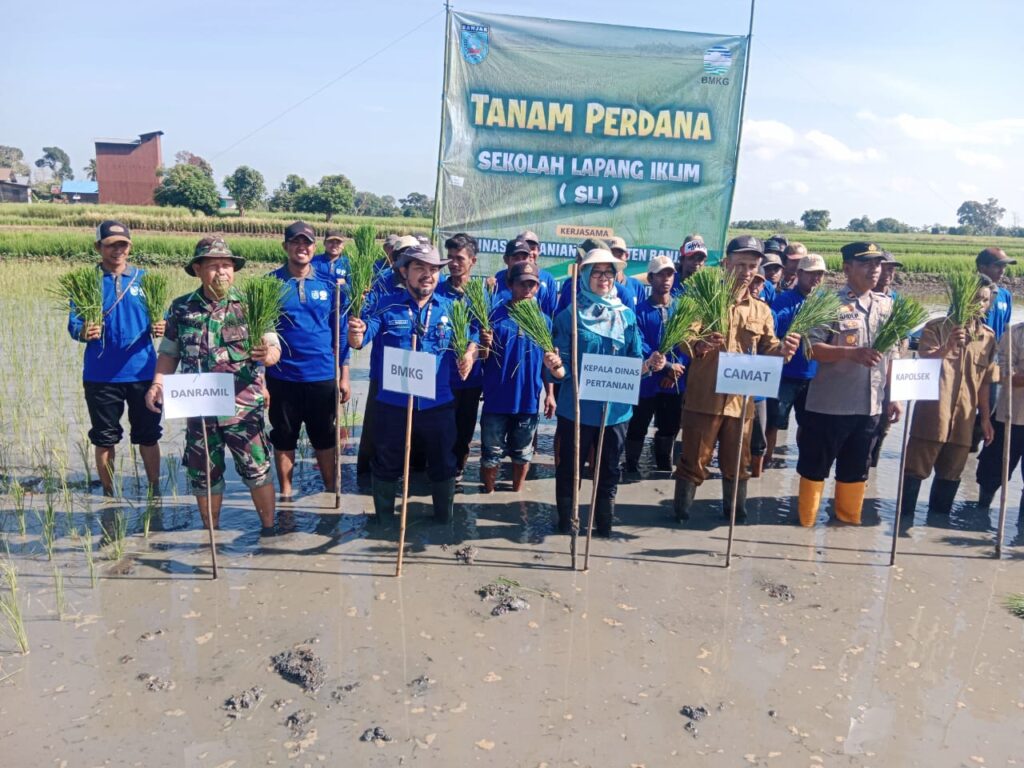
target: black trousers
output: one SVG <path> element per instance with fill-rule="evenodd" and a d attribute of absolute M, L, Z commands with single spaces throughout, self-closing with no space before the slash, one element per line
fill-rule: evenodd
<path fill-rule="evenodd" d="M 457 464 L 461 465 L 469 453 L 469 448 L 477 426 L 479 406 L 482 394 L 482 386 L 452 390 L 455 398 L 455 412 L 456 434 L 454 453 Z"/>
<path fill-rule="evenodd" d="M 411 439 L 420 441 L 425 449 L 428 477 L 433 483 L 455 478 L 456 470 L 453 448 L 455 436 L 454 406 L 448 405 L 413 412 Z M 374 477 L 384 481 L 395 481 L 401 477 L 406 443 L 406 408 L 377 402 L 375 406 L 375 417 L 378 431 L 372 468 Z"/>
<path fill-rule="evenodd" d="M 825 481 L 835 463 L 835 479 L 840 482 L 853 483 L 866 481 L 868 476 L 872 446 L 882 415 L 835 415 L 819 413 L 807 410 L 798 437 L 799 455 L 797 469 L 799 475 L 812 481 Z"/>
<path fill-rule="evenodd" d="M 683 394 L 673 392 L 669 394 L 658 394 L 652 397 L 640 398 L 638 404 L 633 409 L 633 414 L 628 426 L 626 437 L 629 440 L 644 440 L 652 420 L 656 423 L 656 438 L 675 438 L 680 429 L 681 421 Z"/>
<path fill-rule="evenodd" d="M 370 379 L 366 403 L 365 404 L 357 456 L 357 474 L 368 474 L 371 470 L 371 463 L 375 454 L 374 437 L 374 413 L 379 386 L 377 381 Z"/>
<path fill-rule="evenodd" d="M 979 487 L 989 491 L 999 488 L 1002 483 L 1002 467 L 1003 447 L 1005 436 L 1005 423 L 993 420 L 993 425 L 995 437 L 991 443 L 982 449 L 978 458 L 976 477 Z M 1008 478 L 1012 476 L 1024 453 L 1024 425 L 1013 425 L 1010 434 L 1010 450 L 1008 472 Z"/>
<path fill-rule="evenodd" d="M 338 392 L 336 383 L 333 379 L 311 382 L 294 382 L 267 376 L 266 381 L 270 397 L 269 421 L 272 427 L 268 438 L 276 451 L 295 451 L 301 427 L 304 423 L 311 446 L 317 451 L 335 448 L 336 441 L 335 415 Z"/>
<path fill-rule="evenodd" d="M 615 499 L 620 476 L 620 466 L 625 443 L 627 424 L 623 423 L 606 426 L 599 471 L 597 497 L 604 499 Z M 558 443 L 559 462 L 556 471 L 556 498 L 568 498 L 572 496 L 573 486 L 573 464 L 574 424 L 571 420 L 559 417 L 557 421 L 556 436 Z M 591 448 L 596 449 L 600 427 L 580 424 L 580 474 Z"/>

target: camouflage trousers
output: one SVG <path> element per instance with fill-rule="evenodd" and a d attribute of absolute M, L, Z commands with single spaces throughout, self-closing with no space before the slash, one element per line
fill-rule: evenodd
<path fill-rule="evenodd" d="M 262 406 L 247 411 L 238 419 L 229 424 L 220 424 L 215 417 L 205 419 L 209 445 L 211 494 L 222 495 L 224 491 L 225 445 L 231 452 L 237 472 L 245 485 L 251 489 L 258 488 L 272 482 L 269 445 L 264 431 L 264 412 Z M 183 462 L 192 492 L 198 495 L 206 493 L 206 462 L 203 443 L 202 418 L 189 418 L 187 422 Z"/>

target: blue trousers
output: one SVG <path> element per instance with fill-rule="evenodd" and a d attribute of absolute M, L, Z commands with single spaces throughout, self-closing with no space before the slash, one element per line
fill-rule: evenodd
<path fill-rule="evenodd" d="M 427 459 L 427 475 L 432 482 L 439 482 L 456 477 L 456 460 L 453 452 L 456 436 L 455 412 L 453 402 L 442 406 L 413 412 L 411 438 L 422 446 Z M 406 408 L 375 402 L 374 407 L 374 436 L 375 453 L 372 460 L 372 472 L 374 477 L 383 481 L 395 481 L 401 477 L 406 443 Z"/>

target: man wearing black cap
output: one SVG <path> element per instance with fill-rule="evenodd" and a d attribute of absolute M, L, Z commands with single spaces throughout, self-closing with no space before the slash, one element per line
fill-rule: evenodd
<path fill-rule="evenodd" d="M 784 269 L 783 259 L 785 254 L 786 243 L 776 237 L 765 240 L 765 258 L 762 265 L 765 276 L 765 284 L 760 297 L 771 306 L 777 295 L 782 292 L 781 281 Z"/>
<path fill-rule="evenodd" d="M 985 323 L 995 332 L 997 342 L 1009 326 L 1012 313 L 1012 294 L 1008 289 L 1000 285 L 1008 266 L 1017 264 L 1016 260 L 1008 257 L 1002 249 L 995 247 L 990 247 L 981 251 L 976 258 L 976 265 L 977 271 L 992 280 L 998 287 L 996 294 L 993 298 Z"/>
<path fill-rule="evenodd" d="M 536 299 L 543 313 L 550 318 L 554 316 L 559 299 L 556 282 L 553 276 L 538 265 L 539 242 L 535 233 L 528 230 L 507 242 L 503 258 L 507 268 L 499 271 L 494 276 L 492 285 L 494 289 L 493 305 L 497 306 L 511 298 L 511 293 L 507 281 L 507 269 L 519 262 L 529 260 L 537 265 L 540 282 Z"/>
<path fill-rule="evenodd" d="M 72 306 L 67 328 L 72 338 L 85 343 L 83 383 L 91 425 L 88 438 L 94 446 L 97 471 L 105 495 L 113 495 L 112 469 L 114 465 L 115 448 L 124 435 L 120 421 L 127 403 L 131 442 L 139 447 L 151 493 L 159 495 L 160 451 L 158 443 L 162 433 L 159 417 L 146 408 L 144 398 L 153 378 L 157 358 L 152 339 L 164 335 L 164 320 L 151 325 L 141 285 L 143 271 L 128 264 L 131 242 L 129 228 L 120 222 L 109 220 L 101 223 L 96 231 L 95 250 L 101 255 L 97 269 L 102 272 L 103 318 L 101 325 L 86 324 Z"/>
<path fill-rule="evenodd" d="M 836 467 L 835 513 L 839 522 L 860 525 L 872 443 L 881 420 L 897 421 L 902 410 L 899 403 L 888 403 L 888 369 L 892 353 L 882 354 L 871 348 L 879 329 L 892 310 L 892 299 L 874 291 L 881 271 L 883 252 L 875 243 L 857 242 L 842 246 L 843 266 L 847 282 L 837 293 L 842 303 L 838 320 L 828 327 L 812 331 L 809 335 L 813 357 L 818 363 L 818 370 L 808 389 L 804 422 L 798 434 L 800 487 L 798 507 L 801 526 L 812 527 L 816 521 L 824 484 L 834 463 Z"/>
<path fill-rule="evenodd" d="M 736 281 L 736 294 L 731 308 L 728 336 L 714 331 L 707 340 L 696 343 L 687 375 L 682 421 L 682 451 L 676 472 L 674 510 L 677 521 L 687 521 L 697 488 L 707 477 L 707 469 L 717 444 L 720 468 L 723 480 L 723 514 L 729 518 L 734 489 L 737 497 L 737 520 L 746 520 L 745 507 L 753 414 L 752 402 L 743 413 L 741 396 L 717 394 L 716 389 L 717 371 L 720 351 L 791 357 L 801 343 L 798 335 L 788 335 L 781 344 L 774 331 L 774 322 L 770 308 L 751 294 L 751 285 L 759 269 L 763 256 L 763 246 L 755 236 L 739 236 L 728 243 L 724 267 Z M 738 449 L 742 455 L 739 478 L 735 476 Z"/>
<path fill-rule="evenodd" d="M 901 262 L 897 261 L 891 252 L 884 250 L 882 252 L 883 256 L 880 277 L 874 288 L 875 292 L 881 293 L 894 299 L 900 295 L 892 288 L 897 268 L 904 266 Z"/>

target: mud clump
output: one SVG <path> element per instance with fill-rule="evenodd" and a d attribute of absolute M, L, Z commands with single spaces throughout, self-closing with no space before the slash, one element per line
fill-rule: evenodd
<path fill-rule="evenodd" d="M 684 725 L 684 730 L 689 734 L 695 739 L 698 737 L 699 733 L 698 729 L 693 721 L 689 721 Z"/>
<path fill-rule="evenodd" d="M 418 697 L 424 695 L 427 691 L 436 681 L 425 675 L 421 675 L 409 682 L 408 686 L 412 691 L 412 697 Z"/>
<path fill-rule="evenodd" d="M 491 610 L 491 616 L 500 616 L 512 612 L 528 610 L 530 606 L 526 599 L 514 589 L 519 586 L 519 583 L 511 580 L 499 580 L 487 584 L 477 590 L 477 594 L 483 599 L 497 603 Z"/>
<path fill-rule="evenodd" d="M 344 699 L 346 694 L 352 692 L 354 689 L 359 687 L 360 683 L 357 682 L 338 686 L 333 690 L 331 691 L 330 696 L 331 700 L 335 703 L 341 703 Z"/>
<path fill-rule="evenodd" d="M 241 717 L 243 712 L 255 709 L 265 697 L 265 693 L 263 688 L 258 686 L 253 686 L 248 689 L 232 696 L 225 700 L 222 708 L 228 711 L 229 717 L 236 718 Z"/>
<path fill-rule="evenodd" d="M 795 594 L 791 588 L 784 584 L 778 583 L 768 580 L 761 580 L 759 584 L 762 590 L 766 592 L 771 598 L 784 602 L 792 602 L 795 598 Z"/>
<path fill-rule="evenodd" d="M 366 729 L 360 737 L 360 742 L 371 742 L 379 744 L 391 742 L 392 738 L 384 729 L 378 726 Z"/>
<path fill-rule="evenodd" d="M 326 675 L 323 661 L 311 648 L 308 643 L 303 643 L 273 656 L 271 660 L 273 669 L 285 679 L 302 687 L 303 692 L 316 694 L 324 684 Z"/>
<path fill-rule="evenodd" d="M 309 730 L 309 726 L 316 717 L 315 713 L 305 709 L 301 709 L 286 717 L 285 724 L 295 739 L 300 739 L 307 735 Z"/>
<path fill-rule="evenodd" d="M 689 705 L 685 705 L 680 709 L 681 714 L 688 718 L 691 722 L 698 722 L 703 720 L 708 717 L 709 713 L 706 707 L 702 706 L 693 707 Z"/>
<path fill-rule="evenodd" d="M 475 559 L 479 552 L 478 548 L 468 545 L 467 545 L 454 551 L 454 556 L 456 560 L 463 564 L 470 565 L 474 563 Z"/>
<path fill-rule="evenodd" d="M 144 683 L 146 690 L 155 692 L 173 690 L 176 686 L 175 682 L 171 680 L 165 680 L 157 676 L 146 673 L 140 673 L 136 679 Z"/>

